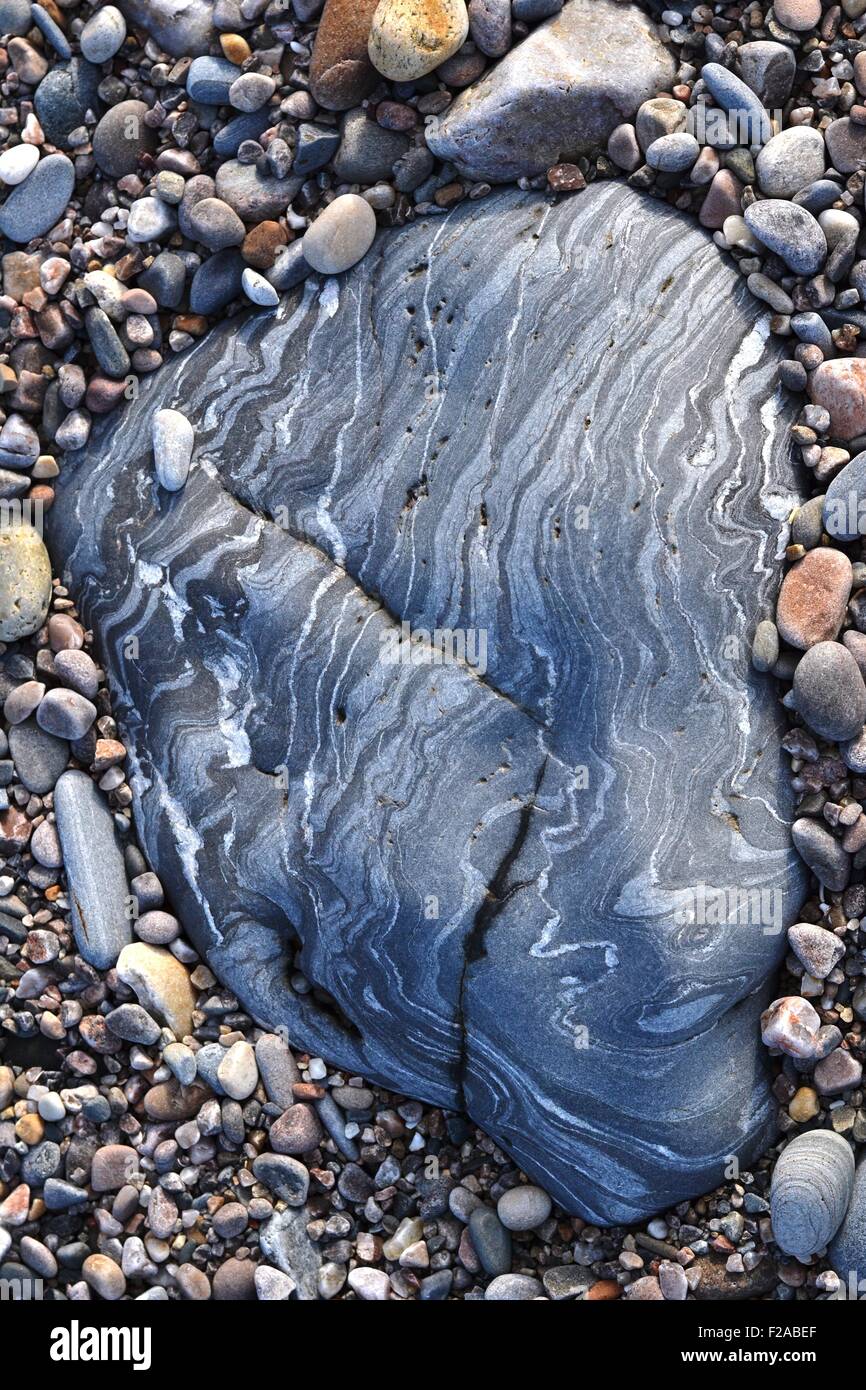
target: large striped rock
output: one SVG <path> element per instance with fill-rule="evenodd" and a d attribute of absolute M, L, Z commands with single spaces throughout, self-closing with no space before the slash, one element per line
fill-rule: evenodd
<path fill-rule="evenodd" d="M 64 470 L 50 524 L 52 549 L 97 635 L 133 755 L 138 831 L 183 920 L 211 966 L 263 1023 L 286 1026 L 293 1042 L 400 1092 L 468 1111 L 568 1208 L 596 1221 L 629 1220 L 719 1183 L 729 1153 L 748 1159 L 770 1136 L 772 1112 L 756 1024 L 803 884 L 789 848 L 774 697 L 748 674 L 748 631 L 775 597 L 778 532 L 794 491 L 779 404 L 768 402 L 769 351 L 748 293 L 705 235 L 621 186 L 605 184 L 553 207 L 540 195 L 508 193 L 390 234 L 324 301 L 312 281 L 271 314 L 237 319 L 172 364 Z M 169 496 L 154 485 L 148 440 L 156 408 L 179 407 L 193 420 L 198 441 L 186 490 Z M 410 663 L 395 643 L 401 626 L 469 632 L 467 658 L 431 665 L 422 634 Z M 295 959 L 321 993 L 296 994 L 289 982 Z M 718 924 L 720 899 L 740 898 L 741 924 Z"/>

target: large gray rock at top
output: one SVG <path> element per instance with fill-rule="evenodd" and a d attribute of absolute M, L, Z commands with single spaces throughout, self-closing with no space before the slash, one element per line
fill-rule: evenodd
<path fill-rule="evenodd" d="M 139 831 L 174 905 L 211 966 L 263 1023 L 286 1026 L 293 1042 L 395 1090 L 467 1111 L 561 1202 L 595 1221 L 629 1220 L 720 1183 L 728 1154 L 754 1155 L 773 1127 L 757 1020 L 804 883 L 789 845 L 777 702 L 747 661 L 750 626 L 775 599 L 780 523 L 795 496 L 780 405 L 767 398 L 773 368 L 749 293 L 706 236 L 663 207 L 611 183 L 558 205 L 514 191 L 388 235 L 341 284 L 339 307 L 320 305 L 315 280 L 271 314 L 228 323 L 153 379 L 117 423 L 98 426 L 85 456 L 65 462 L 50 520 L 52 550 L 98 636 L 130 753 Z M 195 426 L 197 445 L 187 487 L 171 497 L 154 487 L 148 443 L 154 409 L 179 406 Z M 400 621 L 419 634 L 416 663 L 431 655 L 419 629 L 484 630 L 487 663 L 388 664 Z M 740 925 L 717 925 L 721 893 L 753 895 Z M 303 971 L 333 1002 L 290 988 L 295 953 Z"/>
<path fill-rule="evenodd" d="M 460 95 L 440 121 L 428 124 L 427 143 L 435 154 L 456 164 L 461 173 L 472 179 L 504 182 L 543 173 L 558 161 L 572 159 L 605 141 L 616 126 L 632 117 L 642 102 L 669 88 L 674 79 L 675 62 L 659 38 L 654 24 L 638 7 L 607 0 L 568 0 L 561 12 L 542 24 L 483 78 Z"/>
<path fill-rule="evenodd" d="M 216 38 L 213 22 L 213 6 L 210 0 L 117 0 L 118 6 L 132 25 L 152 38 L 167 53 L 173 56 L 199 56 L 207 52 Z"/>

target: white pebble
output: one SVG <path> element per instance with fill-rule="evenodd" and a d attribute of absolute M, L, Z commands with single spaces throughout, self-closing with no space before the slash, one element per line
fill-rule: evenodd
<path fill-rule="evenodd" d="M 245 293 L 252 303 L 262 307 L 275 307 L 279 302 L 279 296 L 275 288 L 258 272 L 250 267 L 246 267 L 242 275 L 242 286 Z"/>
<path fill-rule="evenodd" d="M 185 484 L 188 476 L 194 443 L 194 431 L 186 417 L 176 410 L 163 409 L 156 412 L 153 419 L 152 435 L 155 469 L 159 483 L 168 491 L 179 491 Z"/>
<path fill-rule="evenodd" d="M 9 186 L 16 185 L 22 183 L 34 169 L 39 159 L 39 149 L 29 144 L 19 144 L 3 152 L 0 156 L 0 181 Z"/>

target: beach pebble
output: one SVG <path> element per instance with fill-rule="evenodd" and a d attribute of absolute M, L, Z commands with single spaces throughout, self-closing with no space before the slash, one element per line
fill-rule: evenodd
<path fill-rule="evenodd" d="M 377 71 L 394 82 L 411 82 L 425 76 L 453 55 L 465 43 L 469 30 L 468 14 L 464 0 L 380 0 L 373 16 L 368 44 L 369 57 Z"/>
<path fill-rule="evenodd" d="M 544 1289 L 542 1283 L 534 1277 L 517 1273 L 504 1273 L 494 1278 L 486 1288 L 484 1296 L 486 1301 L 528 1301 L 544 1297 Z"/>
<path fill-rule="evenodd" d="M 823 362 L 811 373 L 808 386 L 810 400 L 829 411 L 831 432 L 836 438 L 844 442 L 866 433 L 866 358 L 850 357 Z"/>
<path fill-rule="evenodd" d="M 810 729 L 821 737 L 833 740 L 851 739 L 860 732 L 866 718 L 866 687 L 855 660 L 843 645 L 828 641 L 819 641 L 807 650 L 797 665 L 793 681 L 793 694 L 796 709 Z"/>
<path fill-rule="evenodd" d="M 101 5 L 83 27 L 80 37 L 81 54 L 90 62 L 100 64 L 107 62 L 119 51 L 125 40 L 127 31 L 124 16 L 116 6 L 110 5 Z"/>
<path fill-rule="evenodd" d="M 376 233 L 376 216 L 366 199 L 354 194 L 345 194 L 335 199 L 316 220 L 303 236 L 302 247 L 304 258 L 313 269 L 325 274 L 338 274 L 348 269 L 364 257 L 374 241 Z"/>
<path fill-rule="evenodd" d="M 36 529 L 26 524 L 0 527 L 0 641 L 9 642 L 31 635 L 41 627 L 47 615 L 51 594 L 51 564 L 46 548 Z"/>
<path fill-rule="evenodd" d="M 122 1298 L 126 1290 L 126 1280 L 120 1267 L 114 1260 L 104 1254 L 92 1254 L 87 1257 L 82 1266 L 82 1273 L 87 1283 L 102 1300 L 115 1301 Z"/>
<path fill-rule="evenodd" d="M 821 178 L 825 170 L 825 144 L 820 131 L 808 126 L 792 126 L 772 137 L 759 152 L 755 166 L 760 190 L 770 198 L 789 199 L 807 185 Z"/>
<path fill-rule="evenodd" d="M 224 1092 L 232 1098 L 239 1101 L 247 1099 L 254 1091 L 258 1083 L 258 1072 L 253 1046 L 245 1041 L 238 1041 L 225 1051 L 217 1071 L 217 1077 Z"/>
<path fill-rule="evenodd" d="M 97 710 L 94 704 L 73 690 L 56 688 L 47 692 L 37 708 L 36 718 L 40 728 L 56 737 L 74 741 L 84 737 L 97 717 Z"/>
<path fill-rule="evenodd" d="M 817 1038 L 821 1023 L 820 1017 L 808 1000 L 799 996 L 787 996 L 774 1000 L 761 1015 L 761 1038 L 767 1047 L 777 1049 L 792 1057 L 802 1060 L 811 1060 L 815 1055 Z"/>
<path fill-rule="evenodd" d="M 791 645 L 804 651 L 819 642 L 827 642 L 836 637 L 844 619 L 852 584 L 853 573 L 850 560 L 843 552 L 825 546 L 810 551 L 787 572 L 782 584 L 777 607 L 776 624 L 781 637 Z"/>
<path fill-rule="evenodd" d="M 241 75 L 240 68 L 223 57 L 207 55 L 195 58 L 189 68 L 186 79 L 187 93 L 191 99 L 205 106 L 220 106 L 228 103 L 231 86 Z"/>
<path fill-rule="evenodd" d="M 39 150 L 35 146 L 21 143 L 5 150 L 0 155 L 0 181 L 9 186 L 21 184 L 34 169 L 39 160 Z"/>
<path fill-rule="evenodd" d="M 753 641 L 751 657 L 753 669 L 763 672 L 770 671 L 775 665 L 779 656 L 779 635 L 775 623 L 769 620 L 764 620 L 758 624 Z"/>
<path fill-rule="evenodd" d="M 309 72 L 311 93 L 318 104 L 328 110 L 343 111 L 355 106 L 371 92 L 380 79 L 369 58 L 368 43 L 373 16 L 380 0 L 326 0 L 320 23 L 317 29 Z"/>
<path fill-rule="evenodd" d="M 792 950 L 811 976 L 818 979 L 824 979 L 845 954 L 845 944 L 832 932 L 815 924 L 797 923 L 788 929 L 788 940 Z"/>
<path fill-rule="evenodd" d="M 254 72 L 244 72 L 233 81 L 228 92 L 228 101 L 234 109 L 244 113 L 252 113 L 258 111 L 267 104 L 276 89 L 276 85 L 273 79 L 265 74 Z"/>
<path fill-rule="evenodd" d="M 784 44 L 768 41 L 755 41 L 742 44 L 735 50 L 739 75 L 769 110 L 784 104 L 790 94 L 796 70 L 796 59 L 791 49 Z"/>
<path fill-rule="evenodd" d="M 131 939 L 131 926 L 126 911 L 128 888 L 122 853 L 117 841 L 112 814 L 106 798 L 85 773 L 73 769 L 59 777 L 54 793 L 55 816 L 73 901 L 72 916 L 78 950 L 87 961 L 98 968 L 107 969 L 114 965 L 121 950 Z"/>
<path fill-rule="evenodd" d="M 252 303 L 262 307 L 273 308 L 279 303 L 279 294 L 272 284 L 259 272 L 247 266 L 242 274 L 242 287 L 247 297 Z"/>
<path fill-rule="evenodd" d="M 482 1205 L 474 1209 L 469 1216 L 468 1227 L 474 1250 L 483 1269 L 489 1274 L 494 1276 L 510 1272 L 512 1243 L 510 1234 L 497 1215 L 491 1208 Z"/>
<path fill-rule="evenodd" d="M 152 438 L 155 471 L 159 484 L 168 491 L 173 492 L 183 489 L 188 477 L 195 439 L 193 427 L 184 415 L 173 409 L 160 409 L 155 412 L 152 424 Z"/>
<path fill-rule="evenodd" d="M 685 132 L 680 132 L 662 136 L 651 143 L 646 152 L 646 161 L 651 167 L 667 173 L 683 173 L 694 165 L 700 153 L 700 147 L 695 137 Z"/>
<path fill-rule="evenodd" d="M 813 1074 L 814 1085 L 819 1095 L 827 1097 L 838 1095 L 859 1086 L 862 1079 L 862 1064 L 853 1054 L 842 1047 L 838 1047 L 816 1064 Z"/>
<path fill-rule="evenodd" d="M 133 989 L 140 1003 L 150 1012 L 163 1019 L 179 1040 L 192 1032 L 192 1015 L 195 999 L 187 971 L 181 962 L 167 950 L 140 942 L 133 942 L 122 949 L 116 964 L 118 977 Z"/>
<path fill-rule="evenodd" d="M 62 216 L 72 195 L 75 182 L 74 165 L 64 154 L 56 153 L 41 159 L 26 179 L 13 188 L 0 209 L 0 232 L 14 242 L 24 244 L 48 231 Z"/>
<path fill-rule="evenodd" d="M 773 1172 L 770 1194 L 773 1237 L 784 1252 L 804 1261 L 826 1247 L 841 1226 L 851 1198 L 854 1182 L 854 1161 L 852 1149 L 846 1140 L 830 1130 L 815 1130 L 793 1138 L 780 1155 Z"/>
<path fill-rule="evenodd" d="M 271 1153 L 264 1153 L 257 1156 L 253 1162 L 252 1170 L 257 1180 L 265 1185 L 277 1198 L 293 1207 L 301 1207 L 306 1200 L 309 1187 L 309 1171 L 305 1165 L 290 1155 Z"/>
<path fill-rule="evenodd" d="M 177 218 L 174 207 L 160 199 L 148 196 L 136 200 L 130 208 L 126 231 L 127 238 L 132 242 L 138 244 L 155 243 L 175 229 Z"/>
<path fill-rule="evenodd" d="M 798 852 L 824 886 L 832 891 L 842 891 L 847 885 L 850 875 L 850 857 L 839 842 L 822 823 L 810 817 L 800 817 L 792 824 L 792 837 Z"/>
<path fill-rule="evenodd" d="M 823 265 L 827 254 L 827 243 L 823 232 L 815 218 L 802 207 L 779 198 L 769 198 L 752 204 L 745 210 L 744 219 L 750 232 L 766 247 L 780 256 L 790 270 L 797 274 L 810 275 L 817 273 Z"/>
<path fill-rule="evenodd" d="M 850 1200 L 840 1229 L 831 1242 L 828 1253 L 831 1266 L 847 1286 L 853 1275 L 855 1283 L 866 1278 L 866 1161 L 861 1160 L 857 1163 Z"/>
<path fill-rule="evenodd" d="M 527 1184 L 521 1184 L 509 1190 L 500 1197 L 497 1206 L 497 1214 L 503 1226 L 510 1231 L 532 1230 L 543 1224 L 550 1214 L 552 1206 L 550 1198 L 541 1188 Z"/>
<path fill-rule="evenodd" d="M 156 132 L 144 121 L 148 111 L 147 103 L 137 99 L 128 99 L 111 106 L 100 118 L 93 133 L 93 156 L 99 169 L 110 177 L 118 178 L 136 172 L 141 156 L 156 150 L 157 140 Z"/>
<path fill-rule="evenodd" d="M 469 33 L 472 40 L 478 49 L 487 56 L 494 58 L 503 56 L 511 46 L 512 32 L 512 11 L 511 0 L 469 0 L 468 9 Z"/>
<path fill-rule="evenodd" d="M 813 28 L 820 22 L 822 10 L 821 5 L 821 0 L 774 0 L 773 10 L 778 22 L 786 28 L 795 32 L 802 32 Z"/>

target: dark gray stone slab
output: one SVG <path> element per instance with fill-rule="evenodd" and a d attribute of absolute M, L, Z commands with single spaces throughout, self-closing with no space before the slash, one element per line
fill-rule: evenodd
<path fill-rule="evenodd" d="M 172 902 L 212 967 L 263 1023 L 285 1026 L 294 1042 L 400 1092 L 466 1110 L 562 1203 L 596 1221 L 630 1220 L 719 1183 L 729 1153 L 748 1161 L 771 1135 L 773 1114 L 757 1023 L 804 883 L 789 841 L 777 702 L 748 666 L 748 636 L 775 599 L 781 523 L 795 495 L 780 401 L 766 398 L 773 369 L 757 306 L 704 233 L 619 185 L 603 185 L 553 207 L 539 195 L 509 193 L 388 235 L 341 284 L 336 313 L 311 279 L 273 313 L 228 324 L 154 378 L 116 424 L 98 425 L 86 454 L 65 464 L 49 524 L 52 550 L 97 634 L 128 742 L 139 832 Z M 193 422 L 198 440 L 187 487 L 171 497 L 155 488 L 148 439 L 157 407 L 179 407 Z M 466 629 L 486 635 L 486 663 L 388 664 L 382 657 L 403 620 L 417 630 Z M 288 985 L 298 948 L 304 973 L 336 1001 L 329 1011 Z"/>

